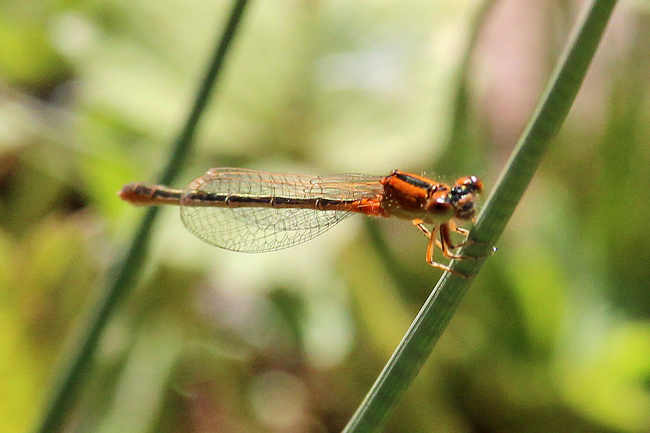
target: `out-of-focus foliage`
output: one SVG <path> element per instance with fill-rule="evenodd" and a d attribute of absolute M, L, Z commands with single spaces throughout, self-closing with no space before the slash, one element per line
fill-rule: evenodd
<path fill-rule="evenodd" d="M 650 210 L 644 187 L 650 182 L 650 48 L 650 18 L 646 0 L 622 2 L 570 117 L 505 234 L 425 368 L 392 419 L 386 431 L 641 432 L 650 430 L 650 235 L 645 227 Z M 13 1 L 0 3 L 0 370 L 4 379 L 0 402 L 0 432 L 27 431 L 42 409 L 59 358 L 85 322 L 84 307 L 93 303 L 143 211 L 121 203 L 114 193 L 126 182 L 154 180 L 190 105 L 204 65 L 229 4 L 211 1 Z M 134 295 L 114 318 L 68 422 L 71 430 L 110 432 L 340 431 L 412 320 L 440 273 L 424 264 L 425 241 L 408 222 L 374 221 L 389 249 L 380 253 L 357 217 L 304 246 L 265 255 L 228 254 L 203 244 L 183 229 L 176 211 L 169 209 L 158 224 L 147 268 Z M 473 172 L 493 184 L 534 105 L 579 9 L 575 1 L 495 1 L 485 10 L 481 2 L 407 0 L 402 2 L 260 1 L 251 3 L 210 111 L 203 121 L 196 153 L 184 171 L 187 182 L 213 166 L 238 166 L 320 174 L 351 171 L 385 175 L 395 168 L 419 172 L 435 168 L 446 180 Z"/>

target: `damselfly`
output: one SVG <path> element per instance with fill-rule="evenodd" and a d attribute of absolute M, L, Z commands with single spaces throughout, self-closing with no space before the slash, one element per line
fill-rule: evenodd
<path fill-rule="evenodd" d="M 462 244 L 453 244 L 451 232 L 467 235 L 468 231 L 458 226 L 456 221 L 471 221 L 475 219 L 477 197 L 483 190 L 483 182 L 474 176 L 460 177 L 453 186 L 416 175 L 396 170 L 387 176 L 372 176 L 357 174 L 348 174 L 329 176 L 313 176 L 259 171 L 237 168 L 212 168 L 204 175 L 192 181 L 186 189 L 174 189 L 163 186 L 138 183 L 126 184 L 118 194 L 121 198 L 135 205 L 180 205 L 181 217 L 186 228 L 203 241 L 226 250 L 254 253 L 279 250 L 302 243 L 326 231 L 340 221 L 356 213 L 377 217 L 396 217 L 409 220 L 429 239 L 425 259 L 430 265 L 453 273 L 449 266 L 434 261 L 434 247 L 438 246 L 446 258 L 453 259 L 466 258 L 451 252 Z"/>

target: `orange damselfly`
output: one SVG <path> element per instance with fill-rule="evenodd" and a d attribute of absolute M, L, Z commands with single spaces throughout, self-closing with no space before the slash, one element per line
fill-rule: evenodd
<path fill-rule="evenodd" d="M 315 176 L 268 172 L 237 168 L 212 168 L 204 175 L 191 182 L 186 189 L 174 189 L 163 186 L 138 183 L 126 184 L 118 194 L 121 198 L 135 205 L 180 205 L 182 221 L 188 230 L 203 241 L 227 250 L 253 253 L 279 250 L 302 243 L 324 232 L 342 220 L 356 213 L 377 217 L 396 217 L 409 220 L 429 238 L 425 260 L 433 266 L 451 272 L 448 266 L 434 261 L 434 247 L 438 246 L 446 258 L 453 259 L 466 258 L 452 253 L 457 246 L 452 241 L 451 232 L 467 235 L 468 231 L 458 226 L 456 221 L 471 221 L 475 218 L 477 197 L 483 190 L 483 182 L 474 176 L 460 177 L 453 186 L 416 175 L 396 170 L 387 176 L 372 176 L 357 174 L 346 174 L 330 176 Z"/>

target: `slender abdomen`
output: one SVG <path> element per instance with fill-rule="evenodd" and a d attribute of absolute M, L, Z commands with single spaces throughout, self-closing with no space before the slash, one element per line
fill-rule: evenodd
<path fill-rule="evenodd" d="M 134 205 L 141 206 L 175 205 L 179 205 L 182 193 L 182 190 L 169 188 L 157 185 L 138 183 L 133 183 L 124 186 L 118 194 L 121 199 L 129 202 Z"/>

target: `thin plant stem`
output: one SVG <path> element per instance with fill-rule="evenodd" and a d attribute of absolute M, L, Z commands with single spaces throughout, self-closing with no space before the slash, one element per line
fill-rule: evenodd
<path fill-rule="evenodd" d="M 508 162 L 469 236 L 474 243 L 467 246 L 462 253 L 481 258 L 452 262 L 452 269 L 466 275 L 474 275 L 479 271 L 505 227 L 533 176 L 552 140 L 562 125 L 579 90 L 616 4 L 616 0 L 594 0 L 586 8 L 568 41 L 565 49 L 542 97 Z M 357 410 L 343 431 L 347 433 L 375 432 L 382 428 L 403 394 L 417 375 L 473 281 L 473 277 L 463 278 L 446 272 L 435 287 L 404 337 Z"/>
<path fill-rule="evenodd" d="M 158 207 L 151 207 L 146 212 L 124 257 L 112 270 L 105 289 L 97 303 L 93 305 L 78 340 L 73 343 L 73 349 L 69 359 L 62 367 L 52 389 L 52 393 L 36 431 L 43 433 L 57 432 L 61 430 L 67 414 L 73 403 L 81 385 L 84 383 L 100 337 L 113 314 L 122 301 L 131 293 L 144 262 L 149 238 L 158 212 Z M 248 0 L 236 0 L 231 11 L 229 19 L 215 47 L 212 58 L 201 82 L 192 108 L 183 127 L 176 140 L 165 169 L 160 178 L 161 183 L 170 184 L 176 179 L 189 153 L 199 120 L 204 112 L 222 69 L 225 57 L 232 43 Z"/>

